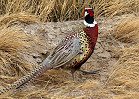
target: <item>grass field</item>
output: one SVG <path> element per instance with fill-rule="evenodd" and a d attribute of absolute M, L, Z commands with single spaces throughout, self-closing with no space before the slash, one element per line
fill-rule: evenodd
<path fill-rule="evenodd" d="M 60 70 L 54 70 L 47 72 L 40 78 L 36 80 L 33 84 L 29 84 L 26 88 L 16 94 L 12 96 L 3 96 L 3 98 L 20 99 L 18 98 L 29 99 L 55 98 L 64 99 L 68 99 L 75 98 L 80 99 L 84 98 L 103 99 L 139 99 L 139 0 L 1 0 L 0 5 L 0 88 L 6 87 L 21 77 L 26 74 L 39 64 L 38 57 L 42 59 L 46 58 L 53 47 L 56 46 L 56 42 L 62 38 L 67 32 L 71 31 L 72 26 L 74 27 L 82 22 L 83 18 L 83 12 L 85 7 L 94 7 L 95 18 L 98 22 L 99 28 L 99 38 L 98 42 L 96 46 L 96 52 L 91 56 L 90 60 L 85 63 L 83 68 L 88 69 L 102 69 L 102 73 L 99 73 L 99 75 L 82 75 L 78 73 L 76 75 L 78 79 L 74 83 L 71 76 L 71 75 L 68 71 Z M 39 28 L 37 32 L 35 28 Z M 107 64 L 112 61 L 112 64 Z M 107 76 L 103 78 L 104 74 Z M 81 75 L 84 78 L 80 78 Z M 103 51 L 101 50 L 103 46 Z M 101 64 L 99 64 L 99 60 Z"/>

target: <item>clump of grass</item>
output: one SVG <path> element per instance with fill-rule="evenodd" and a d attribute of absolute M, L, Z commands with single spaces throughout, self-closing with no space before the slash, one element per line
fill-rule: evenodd
<path fill-rule="evenodd" d="M 137 41 L 139 38 L 139 33 L 138 35 L 139 31 L 139 18 L 132 15 L 130 16 L 128 16 L 130 17 L 123 20 L 120 20 L 118 24 L 114 27 L 114 31 L 116 32 L 115 35 L 116 38 L 123 42 L 125 42 L 129 43 L 135 41 L 133 42 L 137 42 Z"/>
<path fill-rule="evenodd" d="M 108 7 L 106 7 L 105 11 L 104 11 L 106 16 L 110 18 L 114 17 L 112 16 L 127 14 L 136 13 L 137 14 L 139 10 L 138 5 L 139 7 L 139 1 L 137 0 L 114 0 L 116 1 L 110 0 L 109 4 L 108 2 Z"/>
<path fill-rule="evenodd" d="M 7 14 L 3 16 L 0 17 L 0 53 L 1 51 L 0 56 L 1 64 L 2 64 L 0 68 L 1 68 L 1 70 L 0 72 L 4 75 L 8 74 L 8 75 L 12 76 L 19 75 L 19 73 L 24 74 L 26 74 L 26 72 L 25 68 L 30 68 L 30 66 L 28 66 L 20 54 L 21 50 L 23 50 L 23 47 L 28 46 L 28 40 L 29 42 L 32 38 L 32 37 L 22 32 L 20 29 L 16 28 L 19 25 L 17 24 L 25 23 L 23 24 L 37 23 L 41 23 L 35 15 L 30 15 L 26 13 L 19 13 L 17 14 Z M 10 73 L 13 72 L 15 73 Z M 35 39 L 34 40 L 35 42 Z M 11 75 L 12 74 L 14 75 Z"/>
<path fill-rule="evenodd" d="M 139 72 L 138 74 L 139 70 L 138 67 L 139 61 L 138 63 L 139 55 L 139 44 L 135 44 L 134 46 L 124 49 L 119 50 L 123 52 L 123 53 L 121 57 L 119 59 L 117 65 L 115 69 L 112 73 L 111 76 L 110 76 L 106 86 L 107 89 L 114 94 L 116 95 L 114 96 L 116 99 L 121 96 L 121 98 L 132 98 L 137 99 L 138 97 L 138 93 L 137 91 L 139 87 Z"/>
<path fill-rule="evenodd" d="M 0 72 L 2 75 L 13 76 L 17 76 L 17 74 L 22 73 L 26 74 L 25 73 L 25 70 L 23 70 L 27 67 L 26 66 L 24 66 L 28 64 L 24 63 L 23 59 L 19 54 L 18 52 L 22 50 L 20 49 L 24 48 L 22 47 L 26 45 L 23 38 L 26 35 L 20 32 L 22 31 L 17 31 L 12 29 L 14 28 L 8 28 L 10 29 L 4 28 L 6 29 L 1 29 L 0 32 L 0 64 L 1 62 L 0 69 L 1 71 Z"/>
<path fill-rule="evenodd" d="M 39 19 L 34 15 L 30 15 L 26 13 L 18 13 L 16 14 L 12 14 L 8 15 L 10 14 L 5 14 L 5 15 L 0 17 L 0 29 L 3 28 L 8 27 L 15 24 L 22 23 L 28 24 L 33 23 L 40 23 Z"/>

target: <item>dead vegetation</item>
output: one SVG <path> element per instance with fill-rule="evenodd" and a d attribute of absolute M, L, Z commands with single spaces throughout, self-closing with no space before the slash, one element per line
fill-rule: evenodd
<path fill-rule="evenodd" d="M 98 99 L 96 98 L 107 99 L 112 99 L 110 98 L 119 99 L 138 99 L 139 85 L 139 19 L 138 15 L 139 7 L 139 0 L 1 0 L 0 5 L 0 10 L 1 14 L 0 21 L 0 88 L 7 86 L 18 79 L 24 75 L 29 71 L 33 69 L 34 64 L 30 64 L 30 60 L 25 59 L 24 53 L 28 52 L 29 54 L 34 53 L 38 54 L 43 53 L 39 47 L 44 46 L 49 49 L 49 44 L 45 45 L 42 43 L 44 39 L 40 39 L 41 35 L 43 37 L 48 32 L 42 29 L 39 31 L 39 35 L 32 35 L 23 31 L 20 27 L 24 27 L 30 24 L 37 23 L 41 23 L 53 21 L 62 21 L 82 19 L 83 18 L 82 14 L 85 7 L 94 7 L 95 16 L 99 22 L 100 33 L 107 35 L 100 38 L 115 37 L 109 42 L 113 42 L 116 38 L 116 42 L 120 42 L 121 47 L 115 48 L 112 54 L 115 54 L 110 58 L 116 57 L 117 61 L 115 65 L 113 63 L 113 67 L 107 66 L 103 64 L 101 66 L 107 69 L 113 68 L 107 71 L 108 75 L 109 75 L 106 80 L 101 80 L 101 77 L 96 75 L 95 76 L 85 75 L 86 79 L 82 79 L 78 78 L 77 81 L 73 82 L 69 72 L 60 70 L 59 71 L 55 70 L 50 71 L 45 74 L 40 78 L 35 81 L 34 87 L 30 85 L 26 86 L 28 90 L 20 92 L 12 96 L 6 98 L 21 98 L 27 99 L 38 98 L 79 98 L 91 98 Z M 85 69 L 92 69 L 91 65 L 95 67 L 93 69 L 97 68 L 93 64 L 98 65 L 94 63 L 91 60 L 96 59 L 94 55 L 84 66 Z M 105 59 L 109 62 L 109 57 Z M 77 75 L 79 78 L 80 74 L 78 72 Z M 51 43 L 51 46 L 56 46 Z M 103 18 L 106 20 L 101 20 Z M 48 34 L 48 36 L 53 34 Z M 33 47 L 37 45 L 38 47 Z M 104 54 L 104 52 L 101 53 Z"/>
<path fill-rule="evenodd" d="M 116 51 L 115 55 L 118 55 L 119 57 L 118 62 L 117 60 L 116 66 L 109 77 L 106 83 L 106 86 L 105 86 L 107 89 L 112 91 L 112 92 L 117 95 L 113 97 L 116 99 L 127 99 L 125 98 L 134 99 L 138 99 L 139 97 L 138 93 L 139 83 L 139 26 L 138 21 L 139 21 L 138 17 L 130 16 L 129 14 L 129 16 L 124 19 L 126 20 L 120 20 L 118 24 L 116 25 L 114 30 L 115 32 L 114 36 L 119 40 L 122 42 L 124 42 L 124 48 L 122 48 L 117 51 Z"/>

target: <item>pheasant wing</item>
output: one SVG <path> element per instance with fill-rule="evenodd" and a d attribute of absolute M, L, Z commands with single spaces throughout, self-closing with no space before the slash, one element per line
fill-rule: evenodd
<path fill-rule="evenodd" d="M 59 67 L 70 61 L 72 59 L 80 52 L 80 42 L 79 44 L 80 40 L 80 39 L 76 37 L 72 37 L 74 38 L 68 39 L 63 38 L 56 48 L 54 50 L 51 55 L 50 54 L 48 58 L 50 59 L 50 65 L 54 68 Z"/>

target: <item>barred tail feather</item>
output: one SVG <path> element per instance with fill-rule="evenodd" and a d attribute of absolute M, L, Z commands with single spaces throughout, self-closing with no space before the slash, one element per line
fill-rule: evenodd
<path fill-rule="evenodd" d="M 41 65 L 37 67 L 32 71 L 25 76 L 21 78 L 20 79 L 9 86 L 0 90 L 0 95 L 1 95 L 11 90 L 16 90 L 10 95 L 12 95 L 25 86 L 36 79 L 37 78 L 41 76 L 45 71 L 50 69 L 52 68 L 48 65 L 47 67 L 47 64 L 48 60 L 47 59 L 41 64 L 39 64 Z"/>

